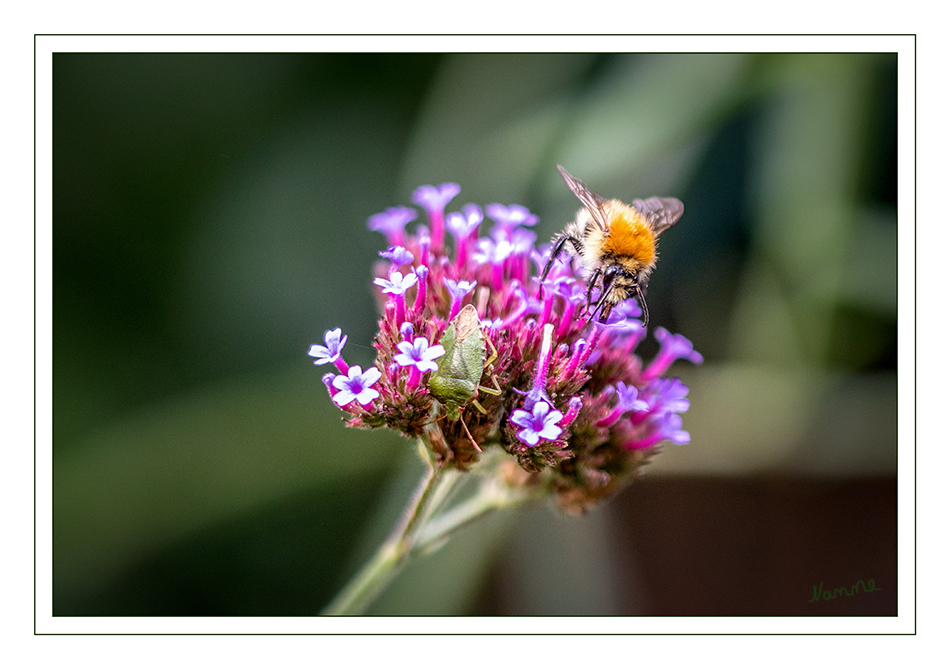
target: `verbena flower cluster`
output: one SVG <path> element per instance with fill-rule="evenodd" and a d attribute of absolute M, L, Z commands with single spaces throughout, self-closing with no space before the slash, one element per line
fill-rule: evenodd
<path fill-rule="evenodd" d="M 423 437 L 439 464 L 464 469 L 478 460 L 485 449 L 496 445 L 514 457 L 505 474 L 509 484 L 547 486 L 564 509 L 579 512 L 613 493 L 667 441 L 683 445 L 690 440 L 679 415 L 688 409 L 687 388 L 679 379 L 664 376 L 673 361 L 682 357 L 698 364 L 703 360 L 685 337 L 655 328 L 661 351 L 647 364 L 634 351 L 646 335 L 635 300 L 623 302 L 604 324 L 589 318 L 584 277 L 577 275 L 569 262 L 558 262 L 541 286 L 537 280 L 549 249 L 536 247 L 536 216 L 520 205 L 467 205 L 446 216 L 445 207 L 461 190 L 455 183 L 418 187 L 411 199 L 424 210 L 427 221 L 409 234 L 405 228 L 419 216 L 415 209 L 396 206 L 370 218 L 367 225 L 385 236 L 388 246 L 377 266 L 375 284 L 382 314 L 374 343 L 377 353 L 375 368 L 348 367 L 341 355 L 347 338 L 337 328 L 326 333 L 325 344 L 310 348 L 316 365 L 334 364 L 338 372 L 323 376 L 333 401 L 347 413 L 349 426 L 369 428 L 388 426 L 410 437 Z M 446 351 L 439 342 L 448 325 L 468 303 L 476 307 L 488 353 L 480 385 L 503 390 L 497 395 L 482 392 L 461 408 L 461 420 L 450 421 L 442 404 L 430 392 L 428 382 Z M 492 222 L 488 236 L 478 236 L 485 214 Z"/>

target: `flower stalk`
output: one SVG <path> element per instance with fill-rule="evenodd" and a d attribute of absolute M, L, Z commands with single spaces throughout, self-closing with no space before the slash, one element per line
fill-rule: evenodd
<path fill-rule="evenodd" d="M 322 611 L 323 615 L 361 615 L 401 571 L 411 556 L 428 554 L 443 546 L 449 538 L 475 521 L 497 510 L 515 508 L 538 496 L 538 490 L 507 486 L 499 476 L 484 476 L 475 494 L 438 515 L 437 511 L 450 496 L 460 478 L 458 470 L 443 467 L 431 459 L 431 451 L 425 439 L 420 439 L 420 451 L 428 466 L 414 494 L 389 537 L 332 602 Z"/>
<path fill-rule="evenodd" d="M 419 529 L 430 512 L 430 507 L 433 501 L 445 495 L 440 487 L 452 482 L 452 478 L 446 478 L 446 469 L 427 458 L 428 450 L 424 445 L 420 448 L 429 466 L 416 491 L 391 534 L 371 559 L 329 605 L 322 612 L 326 615 L 360 615 L 401 570 L 414 544 Z"/>
<path fill-rule="evenodd" d="M 528 488 L 517 488 L 505 485 L 499 478 L 483 478 L 476 493 L 450 509 L 430 519 L 421 529 L 411 551 L 411 555 L 425 555 L 438 549 L 460 530 L 495 511 L 515 508 L 531 500 L 532 495 Z M 535 490 L 535 497 L 540 497 Z"/>

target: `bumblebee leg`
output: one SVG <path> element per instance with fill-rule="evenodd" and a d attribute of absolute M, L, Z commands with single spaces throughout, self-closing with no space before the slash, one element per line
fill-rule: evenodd
<path fill-rule="evenodd" d="M 539 284 L 544 281 L 551 269 L 554 263 L 560 255 L 566 242 L 570 241 L 574 247 L 576 251 L 581 252 L 582 246 L 579 240 L 571 235 L 561 234 L 556 237 L 548 260 L 539 278 Z M 539 299 L 541 299 L 543 288 L 539 285 Z"/>
<path fill-rule="evenodd" d="M 639 284 L 636 284 L 635 292 L 643 313 L 643 322 L 642 327 L 646 329 L 649 318 L 649 314 L 646 302 L 645 297 Z"/>
<path fill-rule="evenodd" d="M 599 320 L 602 324 L 606 321 L 614 305 L 606 302 L 617 273 L 618 272 L 612 272 L 609 267 L 604 273 L 602 284 L 602 294 L 592 314 L 596 314 L 599 310 L 601 313 Z"/>
<path fill-rule="evenodd" d="M 597 268 L 592 274 L 587 283 L 587 301 L 583 316 L 588 313 L 592 300 L 592 291 L 596 284 L 597 279 L 599 278 L 602 271 L 601 268 Z"/>

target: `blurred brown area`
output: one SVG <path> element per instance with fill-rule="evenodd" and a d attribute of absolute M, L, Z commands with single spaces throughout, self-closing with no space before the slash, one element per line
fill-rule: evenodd
<path fill-rule="evenodd" d="M 623 492 L 610 504 L 608 523 L 616 538 L 614 549 L 631 571 L 618 581 L 619 615 L 699 616 L 897 616 L 897 483 L 895 478 L 873 478 L 858 480 L 821 480 L 798 478 L 663 478 L 643 479 Z M 510 557 L 503 560 L 479 606 L 479 614 L 524 615 L 515 573 Z M 834 594 L 835 588 L 846 588 L 853 594 L 811 602 L 817 589 Z M 865 592 L 859 580 L 870 589 L 873 578 L 875 591 Z"/>

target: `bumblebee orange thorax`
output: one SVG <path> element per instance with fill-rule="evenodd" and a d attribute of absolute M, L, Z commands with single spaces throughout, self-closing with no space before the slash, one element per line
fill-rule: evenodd
<path fill-rule="evenodd" d="M 614 200 L 606 203 L 604 208 L 609 221 L 609 230 L 604 240 L 604 248 L 610 254 L 618 258 L 629 258 L 634 260 L 642 267 L 651 267 L 655 264 L 656 256 L 656 241 L 654 233 L 645 219 L 634 209 L 618 201 Z"/>

